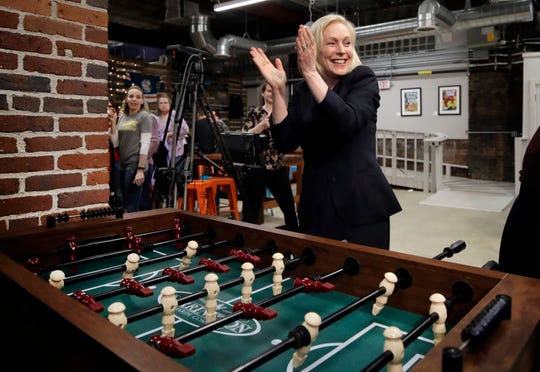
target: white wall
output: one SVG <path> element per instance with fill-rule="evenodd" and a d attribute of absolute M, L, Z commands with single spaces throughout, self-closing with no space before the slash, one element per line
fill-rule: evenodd
<path fill-rule="evenodd" d="M 449 139 L 467 139 L 469 115 L 468 111 L 469 97 L 468 89 L 469 79 L 465 72 L 456 73 L 406 76 L 389 78 L 391 82 L 390 89 L 380 91 L 381 99 L 381 105 L 378 111 L 378 118 L 377 129 L 419 132 L 441 132 L 446 134 Z M 461 115 L 438 115 L 438 86 L 452 86 L 461 85 Z M 422 116 L 401 116 L 401 89 L 417 88 L 421 88 Z"/>

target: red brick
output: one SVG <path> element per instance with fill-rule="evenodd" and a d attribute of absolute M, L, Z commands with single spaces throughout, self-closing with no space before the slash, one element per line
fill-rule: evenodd
<path fill-rule="evenodd" d="M 83 31 L 83 26 L 74 23 L 56 19 L 49 17 L 44 17 L 28 15 L 24 20 L 24 28 L 26 31 L 37 32 L 52 35 L 59 35 L 75 39 L 82 39 Z"/>
<path fill-rule="evenodd" d="M 10 28 L 15 29 L 18 27 L 19 23 L 19 19 L 20 15 L 17 13 L 6 11 L 0 10 L 0 27 L 5 28 Z"/>
<path fill-rule="evenodd" d="M 46 152 L 61 151 L 79 149 L 82 147 L 82 138 L 79 136 L 61 136 L 57 137 L 33 137 L 25 139 L 26 146 L 25 147 L 26 152 L 40 152 L 44 151 Z"/>
<path fill-rule="evenodd" d="M 38 36 L 6 31 L 0 31 L 0 49 L 23 51 L 32 52 L 43 54 L 52 54 L 52 41 L 48 38 Z"/>
<path fill-rule="evenodd" d="M 107 166 L 109 162 L 109 154 L 105 152 L 100 154 L 73 154 L 63 155 L 59 157 L 58 162 L 58 168 L 64 170 L 79 169 L 102 168 Z"/>
<path fill-rule="evenodd" d="M 18 58 L 16 54 L 12 53 L 8 53 L 0 52 L 0 69 L 12 70 L 17 69 L 18 65 Z"/>
<path fill-rule="evenodd" d="M 25 183 L 27 192 L 36 191 L 45 191 L 64 188 L 82 186 L 82 175 L 79 173 L 75 174 L 54 174 L 27 177 Z"/>
<path fill-rule="evenodd" d="M 3 195 L 17 194 L 19 191 L 19 186 L 20 184 L 18 179 L 12 178 L 8 178 L 10 179 L 0 179 L 0 194 Z"/>
<path fill-rule="evenodd" d="M 84 207 L 90 205 L 108 203 L 110 192 L 108 188 L 107 189 L 97 190 L 87 190 L 79 192 L 74 192 L 62 193 L 58 195 L 58 208 L 71 208 Z"/>
<path fill-rule="evenodd" d="M 0 85 L 3 90 L 7 90 L 33 92 L 50 92 L 50 79 L 46 77 L 37 76 L 33 76 L 13 74 L 6 74 L 0 73 Z"/>
<path fill-rule="evenodd" d="M 43 111 L 46 112 L 50 112 L 66 114 L 83 114 L 83 101 L 80 99 L 67 99 L 51 97 L 44 98 Z"/>
<path fill-rule="evenodd" d="M 85 40 L 92 43 L 97 43 L 107 45 L 108 43 L 108 34 L 107 29 L 103 29 L 90 26 L 87 26 L 86 29 L 85 36 Z"/>
<path fill-rule="evenodd" d="M 40 109 L 41 99 L 37 97 L 25 96 L 14 96 L 13 101 L 12 108 L 16 110 L 35 112 L 39 112 Z"/>
<path fill-rule="evenodd" d="M 6 137 L 0 136 L 0 147 L 2 154 L 8 154 L 17 153 L 17 140 L 14 138 L 10 137 Z"/>
<path fill-rule="evenodd" d="M 107 46 L 101 47 L 87 45 L 62 41 L 57 41 L 57 55 L 62 56 L 85 58 L 89 60 L 95 60 L 106 61 L 109 55 Z"/>
<path fill-rule="evenodd" d="M 3 132 L 10 133 L 8 132 L 16 133 L 28 131 L 37 132 L 49 132 L 53 131 L 54 127 L 54 123 L 53 118 L 49 117 L 37 116 L 15 115 L 5 115 L 0 117 L 0 131 Z"/>
<path fill-rule="evenodd" d="M 73 6 L 68 4 L 57 3 L 57 14 L 59 18 L 81 23 L 82 24 L 106 27 L 108 26 L 108 12 L 101 10 L 94 10 L 77 6 Z"/>
<path fill-rule="evenodd" d="M 109 171 L 106 170 L 104 171 L 88 172 L 86 179 L 86 183 L 88 186 L 103 185 L 108 185 L 109 183 Z"/>
<path fill-rule="evenodd" d="M 81 116 L 77 117 L 65 117 L 59 118 L 59 127 L 60 131 L 65 132 L 72 132 L 76 131 L 81 132 L 101 132 L 108 131 L 108 122 L 105 116 L 97 118 L 87 117 L 89 116 Z"/>
<path fill-rule="evenodd" d="M 0 216 L 19 215 L 27 213 L 50 210 L 52 206 L 52 196 L 44 194 L 40 196 L 26 196 L 0 200 Z"/>
<path fill-rule="evenodd" d="M 43 218 L 43 222 L 40 223 L 40 218 L 38 217 L 29 217 L 25 218 L 21 218 L 11 219 L 9 221 L 9 230 L 12 231 L 19 231 L 28 230 L 36 227 L 41 225 L 45 225 L 46 221 L 46 217 Z"/>
<path fill-rule="evenodd" d="M 17 0 L 2 0 L 2 6 L 30 13 L 44 15 L 49 17 L 52 13 L 52 0 L 23 0 L 25 1 Z"/>
<path fill-rule="evenodd" d="M 109 143 L 109 136 L 110 135 L 107 134 L 103 135 L 89 135 L 85 136 L 86 148 L 90 150 L 101 149 L 108 149 Z"/>
<path fill-rule="evenodd" d="M 0 173 L 20 173 L 42 171 L 50 171 L 54 169 L 54 158 L 51 156 L 37 156 L 33 157 L 25 156 L 19 156 L 11 159 L 5 158 L 0 158 Z"/>
<path fill-rule="evenodd" d="M 40 72 L 46 74 L 51 74 L 67 76 L 75 76 L 80 77 L 82 74 L 82 64 L 79 62 L 62 59 L 46 58 L 28 55 L 23 58 L 24 69 L 27 71 L 31 71 Z"/>
<path fill-rule="evenodd" d="M 59 80 L 57 84 L 57 92 L 61 94 L 79 95 L 88 96 L 104 96 L 107 92 L 107 82 L 94 82 L 82 81 L 79 79 L 75 80 Z"/>

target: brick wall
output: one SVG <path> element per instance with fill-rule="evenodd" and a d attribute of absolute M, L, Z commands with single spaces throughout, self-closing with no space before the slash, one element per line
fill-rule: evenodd
<path fill-rule="evenodd" d="M 0 231 L 29 228 L 44 224 L 46 216 L 67 212 L 71 215 L 86 209 L 106 207 L 108 200 L 108 128 L 106 116 L 107 93 L 108 25 L 107 0 L 0 0 Z"/>
<path fill-rule="evenodd" d="M 514 182 L 514 133 L 521 133 L 522 123 L 522 97 L 523 71 L 521 66 L 514 66 L 511 70 L 505 69 L 471 73 L 469 81 L 469 124 L 468 161 L 469 177 L 475 179 Z"/>

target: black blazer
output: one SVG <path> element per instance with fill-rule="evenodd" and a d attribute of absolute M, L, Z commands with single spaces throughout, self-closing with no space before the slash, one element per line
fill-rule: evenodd
<path fill-rule="evenodd" d="M 285 153 L 291 152 L 301 146 L 304 158 L 303 187 L 298 211 L 301 231 L 321 236 L 320 231 L 327 231 L 322 235 L 332 237 L 332 229 L 342 231 L 344 226 L 353 227 L 386 220 L 389 216 L 400 211 L 401 207 L 376 158 L 376 131 L 377 111 L 380 99 L 378 85 L 375 75 L 369 67 L 360 65 L 343 78 L 326 96 L 320 104 L 316 103 L 305 81 L 296 84 L 289 100 L 288 115 L 283 122 L 277 124 L 273 123 L 271 129 L 277 149 Z"/>

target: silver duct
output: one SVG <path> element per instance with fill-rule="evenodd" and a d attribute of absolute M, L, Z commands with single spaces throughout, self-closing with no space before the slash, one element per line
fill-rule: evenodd
<path fill-rule="evenodd" d="M 463 30 L 482 27 L 521 22 L 529 22 L 533 20 L 534 14 L 531 0 L 495 2 L 489 5 L 459 11 L 451 12 L 441 6 L 425 9 L 435 11 L 436 15 L 429 16 L 456 30 Z M 357 37 L 363 42 L 378 41 L 392 38 L 415 35 L 419 26 L 419 20 L 421 12 L 419 7 L 419 17 L 359 27 L 355 29 Z M 207 16 L 200 15 L 191 17 L 191 36 L 195 47 L 208 51 L 212 55 L 216 55 L 218 43 L 209 30 L 208 20 Z M 294 52 L 295 37 L 266 42 L 267 49 L 266 53 L 270 55 L 289 54 Z M 222 43 L 223 48 L 220 52 L 220 56 L 224 58 L 231 55 L 227 48 L 239 45 L 244 47 L 253 44 L 252 40 L 231 35 L 227 35 Z M 434 0 L 426 0 L 423 4 L 429 1 L 434 3 Z M 455 17 L 455 23 L 451 20 Z"/>
<path fill-rule="evenodd" d="M 267 47 L 266 43 L 261 42 L 228 34 L 227 35 L 219 39 L 217 46 L 217 51 L 214 57 L 222 59 L 226 59 L 231 57 L 230 50 L 233 46 L 237 48 L 248 50 L 254 47 L 263 49 L 263 51 L 267 51 Z"/>
<path fill-rule="evenodd" d="M 420 32 L 437 30 L 440 25 L 449 28 L 453 26 L 456 21 L 456 18 L 454 14 L 446 8 L 442 6 L 435 0 L 424 0 L 420 5 L 418 9 L 417 21 L 418 23 L 416 30 Z"/>
<path fill-rule="evenodd" d="M 217 41 L 211 33 L 209 25 L 208 16 L 204 15 L 200 15 L 191 17 L 190 34 L 195 47 L 206 51 L 212 55 L 215 55 L 217 52 L 216 45 L 217 47 Z"/>

